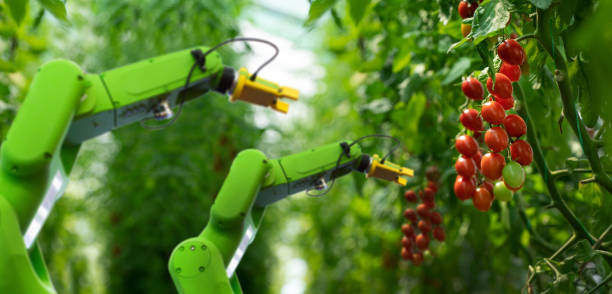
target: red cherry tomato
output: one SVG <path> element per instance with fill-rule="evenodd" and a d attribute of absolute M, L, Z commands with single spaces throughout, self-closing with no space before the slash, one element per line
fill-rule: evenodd
<path fill-rule="evenodd" d="M 456 196 L 461 200 L 465 200 L 470 199 L 473 195 L 475 191 L 475 185 L 471 178 L 466 178 L 461 176 L 457 176 L 454 186 L 454 191 Z M 501 176 L 501 172 L 500 170 L 500 174 Z"/>
<path fill-rule="evenodd" d="M 487 101 L 482 107 L 482 115 L 484 119 L 488 122 L 492 124 L 497 125 L 502 123 L 505 116 L 505 112 L 503 106 L 499 103 L 495 101 Z"/>
<path fill-rule="evenodd" d="M 524 166 L 528 165 L 532 162 L 533 158 L 533 151 L 529 143 L 525 141 L 521 140 L 516 140 L 510 147 L 510 151 L 512 160 L 513 160 Z"/>
<path fill-rule="evenodd" d="M 481 186 L 482 187 L 486 188 L 491 194 L 494 198 L 494 185 L 491 183 L 487 181 L 484 181 Z"/>
<path fill-rule="evenodd" d="M 402 246 L 403 247 L 407 248 L 411 248 L 412 242 L 411 244 L 411 239 L 406 236 L 403 236 L 401 240 Z"/>
<path fill-rule="evenodd" d="M 430 180 L 428 180 L 427 187 L 428 188 L 430 188 L 435 194 L 438 190 L 438 187 L 436 183 Z"/>
<path fill-rule="evenodd" d="M 404 195 L 405 199 L 410 202 L 416 203 L 418 199 L 416 194 L 413 190 L 409 190 L 404 193 Z"/>
<path fill-rule="evenodd" d="M 509 140 L 508 136 L 506 132 L 503 128 L 499 127 L 494 127 L 490 129 L 485 133 L 485 143 L 489 148 L 491 150 L 495 152 L 500 152 L 507 148 Z"/>
<path fill-rule="evenodd" d="M 427 236 L 427 235 L 422 234 L 418 234 L 416 237 L 416 244 L 419 249 L 424 250 L 428 248 L 429 243 L 429 239 Z"/>
<path fill-rule="evenodd" d="M 515 39 L 518 38 L 518 34 L 514 33 L 511 33 L 510 36 L 511 39 Z"/>
<path fill-rule="evenodd" d="M 433 233 L 432 233 L 434 238 L 441 242 L 443 242 L 445 239 L 445 234 L 444 229 L 440 227 L 437 227 L 433 229 Z"/>
<path fill-rule="evenodd" d="M 401 228 L 403 234 L 408 237 L 414 237 L 414 230 L 411 224 L 403 224 Z"/>
<path fill-rule="evenodd" d="M 521 65 L 525 60 L 526 56 L 524 50 L 520 44 L 516 40 L 512 39 L 507 39 L 499 45 L 497 49 L 497 53 L 501 60 L 508 63 L 512 65 Z"/>
<path fill-rule="evenodd" d="M 495 101 L 501 104 L 505 110 L 508 110 L 513 108 L 514 106 L 514 99 L 513 97 L 507 98 L 503 98 L 495 97 Z"/>
<path fill-rule="evenodd" d="M 455 168 L 458 174 L 464 177 L 471 177 L 475 174 L 476 170 L 476 165 L 474 161 L 471 157 L 460 156 L 457 160 L 455 164 Z"/>
<path fill-rule="evenodd" d="M 511 114 L 505 117 L 503 123 L 508 134 L 512 137 L 519 137 L 523 136 L 526 132 L 527 128 L 525 121 L 518 115 L 514 114 Z"/>
<path fill-rule="evenodd" d="M 478 111 L 474 109 L 465 109 L 460 116 L 460 121 L 464 127 L 465 126 L 468 129 L 474 131 L 479 131 L 483 129 L 483 125 L 482 120 L 479 115 Z"/>
<path fill-rule="evenodd" d="M 430 214 L 430 211 L 428 207 L 423 203 L 422 203 L 417 206 L 417 213 L 421 218 L 425 219 L 429 218 Z"/>
<path fill-rule="evenodd" d="M 462 90 L 465 96 L 466 96 L 471 99 L 476 100 L 482 100 L 484 97 L 484 89 L 480 81 L 475 78 L 471 77 L 468 78 L 462 82 Z"/>
<path fill-rule="evenodd" d="M 427 208 L 431 209 L 435 208 L 435 201 L 433 200 L 429 201 L 425 201 L 423 202 Z"/>
<path fill-rule="evenodd" d="M 480 169 L 481 164 L 482 154 L 480 150 L 476 153 L 476 154 L 472 156 L 472 158 L 474 161 L 476 165 L 477 169 Z"/>
<path fill-rule="evenodd" d="M 478 152 L 478 144 L 476 140 L 471 136 L 467 135 L 462 135 L 456 139 L 455 146 L 458 152 L 466 156 L 470 157 Z"/>
<path fill-rule="evenodd" d="M 407 247 L 402 247 L 401 251 L 401 255 L 403 260 L 411 260 L 413 259 L 413 255 L 411 251 L 412 250 Z"/>
<path fill-rule="evenodd" d="M 415 266 L 418 266 L 422 264 L 423 260 L 423 254 L 421 252 L 417 252 L 412 255 L 412 261 Z"/>
<path fill-rule="evenodd" d="M 474 13 L 478 6 L 478 3 L 470 3 L 466 1 L 461 1 L 458 6 L 458 11 L 461 18 L 464 19 L 471 17 L 473 17 Z"/>
<path fill-rule="evenodd" d="M 473 205 L 480 211 L 484 212 L 488 211 L 491 206 L 493 199 L 492 195 L 487 189 L 483 187 L 478 187 L 480 188 L 477 188 L 473 198 L 472 197 L 473 203 Z"/>
<path fill-rule="evenodd" d="M 422 197 L 422 200 L 426 202 L 427 201 L 433 201 L 435 197 L 435 193 L 434 190 L 428 187 L 426 187 L 424 191 L 424 193 Z"/>
<path fill-rule="evenodd" d="M 411 220 L 416 222 L 418 220 L 417 215 L 417 214 L 414 209 L 410 208 L 406 208 L 403 214 L 406 219 Z"/>
<path fill-rule="evenodd" d="M 502 174 L 502 171 L 505 165 L 505 160 L 503 156 L 497 153 L 487 153 L 482 157 L 481 164 L 481 171 L 484 176 L 492 180 L 496 180 L 500 178 Z"/>
<path fill-rule="evenodd" d="M 430 218 L 430 222 L 435 225 L 438 225 L 442 224 L 443 220 L 441 214 L 435 211 L 433 212 L 431 212 Z"/>
<path fill-rule="evenodd" d="M 421 219 L 418 223 L 418 227 L 420 231 L 424 234 L 425 234 L 431 231 L 431 224 L 429 222 L 422 220 Z"/>
<path fill-rule="evenodd" d="M 521 74 L 521 70 L 520 66 L 516 65 L 508 64 L 510 63 L 503 62 L 499 72 L 507 76 L 512 82 L 516 82 L 519 81 Z"/>
<path fill-rule="evenodd" d="M 512 86 L 512 82 L 507 76 L 502 73 L 496 73 L 495 76 L 496 80 L 495 81 L 495 85 L 493 85 L 493 80 L 489 77 L 487 80 L 487 89 L 493 96 L 503 98 L 511 98 L 513 89 Z"/>

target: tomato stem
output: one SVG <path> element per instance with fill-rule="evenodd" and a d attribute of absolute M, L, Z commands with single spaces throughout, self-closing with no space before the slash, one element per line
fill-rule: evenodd
<path fill-rule="evenodd" d="M 563 111 L 566 120 L 570 125 L 574 133 L 579 139 L 583 150 L 590 164 L 593 171 L 595 181 L 603 187 L 610 193 L 612 193 L 612 180 L 605 172 L 603 164 L 598 155 L 598 146 L 600 145 L 589 136 L 585 125 L 576 108 L 576 105 L 571 86 L 571 82 L 568 78 L 568 71 L 566 61 L 563 55 L 558 53 L 563 49 L 563 44 L 558 42 L 553 42 L 553 30 L 552 25 L 545 25 L 553 17 L 551 9 L 546 11 L 538 10 L 538 23 L 543 24 L 538 26 L 540 29 L 537 34 L 538 38 L 541 42 L 544 48 L 552 58 L 557 68 L 555 72 L 555 76 L 564 77 L 564 78 L 555 79 L 558 86 L 563 104 Z"/>

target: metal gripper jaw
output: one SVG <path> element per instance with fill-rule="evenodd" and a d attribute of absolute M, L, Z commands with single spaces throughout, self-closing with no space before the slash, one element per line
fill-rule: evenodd
<path fill-rule="evenodd" d="M 286 98 L 297 101 L 299 97 L 299 91 L 290 87 L 280 86 L 276 83 L 259 78 L 251 81 L 251 76 L 245 68 L 241 68 L 234 86 L 230 100 L 231 101 L 241 100 L 249 103 L 271 108 L 282 113 L 287 113 L 289 109 L 289 104 L 280 100 L 282 98 Z"/>
<path fill-rule="evenodd" d="M 387 161 L 382 162 L 379 156 L 375 154 L 371 157 L 371 161 L 369 167 L 367 171 L 367 177 L 372 177 L 394 182 L 403 186 L 406 186 L 407 180 L 403 176 L 414 176 L 414 170 L 400 166 Z"/>

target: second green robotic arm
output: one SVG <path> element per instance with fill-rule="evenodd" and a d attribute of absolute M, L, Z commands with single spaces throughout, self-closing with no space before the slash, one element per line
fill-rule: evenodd
<path fill-rule="evenodd" d="M 247 248 L 255 236 L 267 205 L 296 193 L 311 189 L 325 189 L 326 182 L 355 171 L 366 173 L 370 177 L 381 178 L 401 184 L 405 184 L 404 176 L 412 176 L 412 170 L 381 162 L 376 156 L 371 157 L 363 153 L 358 145 L 350 145 L 345 142 L 338 142 L 273 160 L 267 159 L 265 155 L 257 150 L 247 150 L 240 153 L 234 161 L 211 210 L 209 222 L 202 233 L 197 237 L 186 240 L 177 246 L 173 252 L 169 264 L 169 270 L 179 293 L 241 293 L 234 272 Z"/>

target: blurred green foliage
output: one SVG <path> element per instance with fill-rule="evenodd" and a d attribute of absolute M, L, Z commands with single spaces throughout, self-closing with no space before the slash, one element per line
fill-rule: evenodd
<path fill-rule="evenodd" d="M 254 127 L 251 106 L 229 103 L 215 94 L 188 104 L 176 124 L 158 133 L 133 125 L 86 143 L 73 173 L 71 190 L 56 206 L 40 238 L 58 293 L 174 293 L 166 265 L 171 249 L 182 240 L 200 233 L 208 218 L 208 210 L 233 158 L 240 150 L 262 144 L 267 154 L 280 155 L 342 139 L 354 139 L 374 132 L 395 135 L 405 144 L 391 159 L 417 171 L 407 186 L 410 190 L 424 187 L 426 168 L 436 165 L 441 173 L 436 209 L 442 213 L 447 234 L 446 243 L 434 242 L 421 268 L 400 259 L 402 212 L 406 205 L 402 197 L 405 189 L 369 180 L 360 175 L 339 180 L 334 189 L 324 198 L 297 196 L 270 207 L 257 238 L 237 271 L 246 293 L 278 293 L 277 269 L 288 260 L 277 261 L 280 242 L 307 263 L 306 293 L 582 293 L 594 287 L 611 272 L 600 253 L 583 240 L 572 245 L 555 260 L 545 260 L 573 234 L 563 215 L 550 207 L 549 191 L 534 164 L 528 170 L 527 184 L 508 205 L 496 202 L 488 214 L 476 211 L 470 202 L 460 202 L 453 194 L 455 152 L 453 145 L 456 134 L 464 132 L 457 119 L 467 101 L 460 90 L 461 78 L 472 74 L 484 82 L 491 65 L 500 66 L 497 58 L 484 63 L 475 45 L 479 44 L 491 57 L 496 44 L 512 31 L 522 35 L 535 31 L 536 8 L 555 10 L 554 28 L 561 33 L 553 38 L 563 47 L 581 116 L 593 137 L 602 146 L 601 159 L 605 167 L 612 167 L 612 108 L 606 79 L 612 74 L 608 50 L 612 45 L 610 1 L 485 0 L 473 20 L 472 41 L 462 38 L 456 0 L 423 1 L 313 0 L 305 27 L 324 30 L 327 36 L 317 54 L 326 72 L 316 96 L 305 101 L 313 113 L 280 134 L 282 142 L 261 142 L 262 130 Z M 240 33 L 235 23 L 249 3 L 245 0 L 219 1 L 148 1 L 73 0 L 66 7 L 61 0 L 18 1 L 6 0 L 0 6 L 0 134 L 4 136 L 38 65 L 52 58 L 70 58 L 94 73 L 170 51 L 197 45 L 211 45 Z M 555 79 L 555 64 L 535 39 L 523 42 L 528 56 L 529 72 L 522 82 L 534 124 L 549 167 L 554 170 L 588 168 L 580 142 L 566 122 L 558 123 L 563 109 Z M 596 238 L 612 223 L 612 196 L 598 185 L 578 183 L 590 175 L 570 172 L 555 182 L 567 204 Z M 365 151 L 381 154 L 392 147 L 392 141 L 366 141 Z M 221 50 L 228 63 L 237 65 L 235 53 Z M 611 248 L 612 238 L 602 239 L 603 249 Z M 610 293 L 606 285 L 597 293 Z"/>

